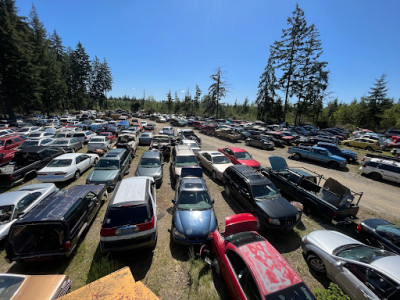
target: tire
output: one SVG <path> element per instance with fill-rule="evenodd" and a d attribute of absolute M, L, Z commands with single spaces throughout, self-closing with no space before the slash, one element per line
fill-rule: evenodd
<path fill-rule="evenodd" d="M 212 267 L 215 273 L 218 277 L 221 277 L 221 268 L 219 262 L 215 257 L 214 260 L 212 262 Z"/>
<path fill-rule="evenodd" d="M 316 255 L 312 254 L 308 254 L 306 258 L 307 263 L 312 270 L 319 274 L 326 274 L 326 268 L 321 258 Z"/>
<path fill-rule="evenodd" d="M 217 181 L 217 175 L 215 171 L 212 171 L 212 179 L 215 181 Z"/>
<path fill-rule="evenodd" d="M 267 146 L 263 145 L 262 148 L 262 150 L 267 150 Z"/>
<path fill-rule="evenodd" d="M 245 144 L 246 146 L 250 146 L 249 140 L 248 142 L 246 139 Z"/>
<path fill-rule="evenodd" d="M 295 153 L 293 156 L 293 159 L 296 160 L 300 160 L 301 159 L 301 155 L 299 153 Z"/>
<path fill-rule="evenodd" d="M 329 161 L 329 165 L 331 168 L 338 169 L 340 167 L 339 163 L 335 161 L 331 161 L 330 163 Z"/>
<path fill-rule="evenodd" d="M 367 149 L 365 150 L 369 151 L 373 151 L 372 147 L 369 146 L 365 148 Z"/>
<path fill-rule="evenodd" d="M 382 178 L 381 174 L 374 172 L 373 172 L 369 174 L 369 177 L 374 180 L 378 181 L 382 179 Z"/>
<path fill-rule="evenodd" d="M 97 164 L 98 160 L 96 157 L 93 163 L 93 166 Z"/>
<path fill-rule="evenodd" d="M 347 142 L 343 144 L 346 146 L 349 146 L 349 143 Z"/>
<path fill-rule="evenodd" d="M 73 180 L 78 180 L 80 176 L 80 175 L 79 171 L 76 171 L 74 175 Z"/>

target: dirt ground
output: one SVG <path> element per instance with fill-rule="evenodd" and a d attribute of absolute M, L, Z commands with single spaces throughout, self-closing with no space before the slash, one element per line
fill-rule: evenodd
<path fill-rule="evenodd" d="M 130 267 L 136 281 L 141 280 L 162 299 L 193 299 L 195 291 L 192 289 L 194 280 L 189 257 L 189 249 L 185 247 L 179 247 L 170 242 L 170 231 L 172 216 L 172 200 L 174 195 L 169 174 L 170 162 L 164 164 L 164 177 L 162 186 L 157 191 L 158 231 L 158 242 L 154 251 L 137 251 L 118 256 L 114 255 L 107 257 L 99 251 L 99 234 L 106 206 L 102 207 L 96 219 L 81 242 L 76 252 L 69 258 L 55 261 L 43 262 L 27 265 L 13 263 L 9 264 L 4 260 L 0 260 L 0 272 L 7 272 L 29 274 L 66 274 L 70 276 L 73 282 L 72 289 L 79 288 L 92 280 L 98 274 L 98 266 L 105 257 L 110 268 L 106 273 L 126 265 Z M 268 156 L 277 155 L 285 157 L 290 167 L 304 167 L 328 177 L 333 177 L 354 191 L 364 192 L 360 205 L 359 219 L 364 219 L 374 217 L 382 217 L 399 223 L 399 217 L 400 207 L 397 202 L 399 198 L 399 186 L 384 182 L 376 182 L 360 175 L 353 166 L 346 170 L 339 171 L 304 161 L 296 161 L 288 159 L 287 148 L 268 151 L 246 146 L 243 142 L 239 143 L 232 143 L 213 137 L 198 134 L 202 139 L 202 150 L 216 150 L 221 147 L 232 146 L 238 146 L 246 149 L 264 166 L 269 166 Z M 262 233 L 283 255 L 300 275 L 311 289 L 327 287 L 328 281 L 318 281 L 310 272 L 301 254 L 300 244 L 301 238 L 309 232 L 318 229 L 328 229 L 339 230 L 351 235 L 355 226 L 334 226 L 316 216 L 303 215 L 301 224 L 293 231 L 284 233 L 266 232 Z M 210 174 L 204 173 L 211 196 L 215 199 L 215 209 L 220 229 L 224 229 L 224 220 L 226 216 L 241 212 L 230 199 L 225 196 L 223 186 L 211 180 Z M 212 278 L 211 288 L 216 290 L 211 298 L 229 299 L 229 295 L 222 280 L 218 278 Z M 139 159 L 147 147 L 139 147 L 130 169 L 129 177 L 134 175 Z M 91 169 L 83 174 L 79 180 L 58 186 L 62 188 L 84 183 Z M 156 133 L 163 127 L 170 124 L 157 124 Z M 0 256 L 5 256 L 5 252 L 1 251 Z M 25 184 L 35 183 L 35 179 Z M 202 276 L 199 271 L 198 278 Z"/>

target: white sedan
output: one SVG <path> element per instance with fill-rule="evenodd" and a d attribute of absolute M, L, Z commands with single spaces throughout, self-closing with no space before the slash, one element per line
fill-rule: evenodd
<path fill-rule="evenodd" d="M 63 182 L 72 179 L 77 180 L 83 172 L 98 162 L 99 158 L 100 157 L 96 154 L 69 153 L 57 157 L 50 162 L 47 166 L 42 169 L 38 171 L 37 176 L 38 181 L 43 182 Z"/>
<path fill-rule="evenodd" d="M 211 173 L 214 180 L 219 179 L 217 180 L 223 181 L 223 174 L 227 167 L 234 165 L 230 162 L 230 161 L 225 155 L 220 152 L 216 151 L 200 151 L 198 154 L 198 158 L 200 162 L 201 165 Z"/>
<path fill-rule="evenodd" d="M 111 144 L 109 139 L 105 136 L 95 136 L 90 139 L 87 145 L 87 151 L 90 152 L 94 152 L 99 149 L 107 151 L 108 150 L 111 148 Z"/>

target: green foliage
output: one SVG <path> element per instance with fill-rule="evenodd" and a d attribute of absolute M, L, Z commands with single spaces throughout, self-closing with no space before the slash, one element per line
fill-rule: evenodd
<path fill-rule="evenodd" d="M 87 276 L 87 282 L 85 283 L 90 283 L 107 275 L 118 270 L 124 266 L 120 263 L 110 258 L 109 255 L 103 256 L 96 255 L 95 258 L 98 258 L 98 260 L 94 260 Z"/>
<path fill-rule="evenodd" d="M 343 292 L 337 284 L 331 283 L 330 284 L 328 289 L 316 289 L 315 288 L 314 293 L 317 299 L 322 300 L 350 300 L 350 297 L 349 297 L 345 294 Z"/>
<path fill-rule="evenodd" d="M 226 81 L 223 80 L 222 76 L 222 72 L 220 67 L 218 67 L 215 74 L 213 74 L 209 77 L 212 79 L 213 83 L 210 85 L 209 90 L 209 98 L 207 104 L 207 110 L 211 112 L 212 115 L 216 110 L 216 118 L 219 118 L 220 102 L 220 100 L 226 96 L 227 90 L 227 85 Z"/>

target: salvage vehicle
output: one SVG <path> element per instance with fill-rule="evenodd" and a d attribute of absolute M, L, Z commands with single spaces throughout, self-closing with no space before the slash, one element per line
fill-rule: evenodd
<path fill-rule="evenodd" d="M 214 136 L 226 139 L 232 142 L 238 142 L 242 135 L 229 128 L 219 128 L 214 131 Z"/>
<path fill-rule="evenodd" d="M 400 254 L 400 226 L 394 224 L 384 219 L 374 218 L 370 219 L 364 220 L 357 226 L 356 231 L 357 238 L 363 242 L 371 246 L 386 250 L 395 253 Z"/>
<path fill-rule="evenodd" d="M 201 250 L 201 256 L 205 257 L 205 261 L 213 267 L 215 273 L 223 277 L 232 299 L 291 299 L 314 300 L 316 299 L 312 293 L 292 267 L 268 241 L 256 231 L 258 226 L 256 217 L 248 213 L 233 215 L 225 218 L 225 232 L 221 233 L 216 229 L 211 235 L 210 246 L 204 246 Z"/>
<path fill-rule="evenodd" d="M 196 141 L 199 146 L 201 146 L 201 138 L 197 135 L 196 135 L 194 131 L 190 129 L 181 129 L 183 130 L 178 130 L 177 135 L 177 140 L 182 140 L 187 139 Z"/>
<path fill-rule="evenodd" d="M 157 135 L 154 135 L 154 136 L 150 145 L 149 149 L 152 150 L 154 149 L 159 151 L 162 153 L 165 160 L 169 161 L 170 156 L 171 152 L 171 141 L 169 136 L 165 134 L 161 134 Z"/>
<path fill-rule="evenodd" d="M 14 191 L 9 192 L 0 194 L 0 242 L 4 240 L 7 236 L 10 228 L 13 223 L 19 218 L 28 212 L 42 200 L 48 196 L 59 190 L 53 183 L 45 183 L 43 184 L 33 184 L 22 187 Z"/>
<path fill-rule="evenodd" d="M 210 172 L 213 179 L 223 181 L 224 179 L 223 174 L 227 168 L 233 165 L 229 159 L 223 154 L 221 152 L 213 151 L 200 151 L 198 154 L 198 158 L 201 165 L 203 167 Z"/>
<path fill-rule="evenodd" d="M 228 198 L 232 198 L 242 208 L 244 212 L 249 212 L 255 215 L 258 219 L 261 225 L 268 229 L 276 229 L 291 230 L 301 221 L 301 212 L 285 198 L 280 193 L 273 183 L 268 179 L 252 168 L 244 165 L 235 165 L 226 169 L 224 173 L 224 184 L 225 192 Z"/>
<path fill-rule="evenodd" d="M 192 166 L 196 166 L 200 165 L 193 151 L 186 145 L 176 145 L 172 153 L 172 160 L 170 165 L 172 177 L 172 184 L 175 184 L 178 178 L 181 174 L 181 171 L 183 167 Z"/>
<path fill-rule="evenodd" d="M 382 299 L 395 300 L 400 298 L 400 276 L 399 272 L 400 262 L 400 256 L 388 251 L 368 246 L 356 240 L 337 231 L 321 230 L 316 230 L 303 237 L 301 245 L 304 257 L 311 270 L 322 276 L 326 276 L 334 282 L 338 284 L 345 293 L 353 300 L 361 300 Z"/>
<path fill-rule="evenodd" d="M 275 146 L 275 145 L 272 141 L 268 136 L 260 135 L 256 135 L 258 136 L 253 136 L 248 138 L 245 140 L 245 144 L 248 146 L 252 146 L 260 148 L 264 150 L 273 150 Z"/>
<path fill-rule="evenodd" d="M 139 176 L 124 179 L 117 185 L 112 197 L 109 202 L 102 225 L 100 235 L 100 246 L 102 251 L 121 251 L 142 248 L 149 248 L 155 247 L 157 240 L 157 207 L 155 182 L 152 177 Z"/>
<path fill-rule="evenodd" d="M 59 148 L 39 147 L 29 147 L 19 151 L 15 153 L 13 160 L 8 164 L 0 168 L 0 186 L 4 186 L 9 187 L 32 179 L 36 177 L 36 172 L 40 169 L 47 165 L 52 159 L 57 157 L 65 153 L 63 149 Z"/>
<path fill-rule="evenodd" d="M 0 138 L 0 151 L 8 150 L 12 150 L 16 148 L 21 144 L 25 141 L 24 140 L 23 138 L 16 135 L 9 135 Z"/>
<path fill-rule="evenodd" d="M 135 154 L 137 149 L 138 143 L 138 139 L 136 134 L 135 133 L 121 132 L 122 133 L 118 135 L 118 138 L 116 143 L 116 147 L 119 148 L 124 148 L 130 151 L 132 158 Z"/>
<path fill-rule="evenodd" d="M 282 193 L 292 200 L 298 201 L 304 205 L 306 210 L 314 213 L 326 218 L 336 224 L 349 223 L 356 221 L 358 219 L 356 216 L 359 210 L 359 203 L 363 194 L 362 192 L 354 192 L 334 179 L 330 178 L 326 179 L 321 175 L 305 168 L 289 168 L 284 158 L 279 156 L 273 156 L 269 158 L 271 167 L 263 168 L 261 173 L 267 177 L 279 188 Z M 323 184 L 320 183 L 324 180 Z"/>
<path fill-rule="evenodd" d="M 95 154 L 69 153 L 61 155 L 55 158 L 47 165 L 41 169 L 37 173 L 37 180 L 41 182 L 64 182 L 72 179 L 77 180 L 83 172 L 95 165 L 99 159 L 99 155 Z"/>
<path fill-rule="evenodd" d="M 215 131 L 217 128 L 217 126 L 213 124 L 205 124 L 207 125 L 202 125 L 200 128 L 200 133 L 208 135 L 214 135 Z"/>
<path fill-rule="evenodd" d="M 382 179 L 398 183 L 400 183 L 400 159 L 398 158 L 381 155 L 366 154 L 364 158 L 362 159 L 362 163 L 360 167 L 361 172 L 372 179 L 377 180 L 382 180 Z"/>
<path fill-rule="evenodd" d="M 342 144 L 346 146 L 350 146 L 365 149 L 371 151 L 375 150 L 376 151 L 381 149 L 380 145 L 378 141 L 372 139 L 360 137 L 361 138 L 357 138 L 345 140 L 342 141 Z"/>
<path fill-rule="evenodd" d="M 0 298 L 13 300 L 22 299 L 32 299 L 33 294 L 35 299 L 56 299 L 67 294 L 71 285 L 71 281 L 68 276 L 64 275 L 26 275 L 6 273 L 0 273 L 0 284 L 1 288 L 0 293 Z"/>
<path fill-rule="evenodd" d="M 235 165 L 246 165 L 251 167 L 258 171 L 262 168 L 261 167 L 260 163 L 256 160 L 252 158 L 251 154 L 249 153 L 245 150 L 241 148 L 233 147 L 229 147 L 231 148 L 219 148 L 218 151 L 222 153 Z"/>
<path fill-rule="evenodd" d="M 63 149 L 64 149 L 65 152 L 70 152 L 74 153 L 82 149 L 83 147 L 82 141 L 76 138 L 59 138 L 61 139 L 57 139 L 49 146 L 52 147 L 59 147 Z"/>
<path fill-rule="evenodd" d="M 90 226 L 107 195 L 104 185 L 77 185 L 66 190 L 62 190 L 44 199 L 36 206 L 18 220 L 11 226 L 5 248 L 7 255 L 6 259 L 9 261 L 31 261 L 61 257 L 69 257 L 76 247 L 82 235 Z"/>
<path fill-rule="evenodd" d="M 179 144 L 182 145 L 186 145 L 195 153 L 196 157 L 198 153 L 201 149 L 197 142 L 193 140 L 189 139 L 182 139 L 184 140 L 180 140 Z"/>
<path fill-rule="evenodd" d="M 332 168 L 337 168 L 337 169 L 346 167 L 348 161 L 344 158 L 333 154 L 328 150 L 324 148 L 313 146 L 314 147 L 301 146 L 293 147 L 288 147 L 288 153 L 292 155 L 289 156 L 296 160 L 299 160 L 303 158 L 306 159 L 323 163 L 328 165 Z"/>
<path fill-rule="evenodd" d="M 17 149 L 19 150 L 31 147 L 40 146 L 50 146 L 56 140 L 52 138 L 40 138 L 42 139 L 34 140 L 26 140 L 22 143 L 19 145 Z"/>
<path fill-rule="evenodd" d="M 328 151 L 334 155 L 336 155 L 342 157 L 346 159 L 348 163 L 353 163 L 357 162 L 358 158 L 357 152 L 344 149 L 342 149 L 338 146 L 336 144 L 323 142 L 318 142 L 317 146 L 320 147 L 327 149 Z"/>
<path fill-rule="evenodd" d="M 209 234 L 217 228 L 217 221 L 213 207 L 214 201 L 210 196 L 207 186 L 202 176 L 202 171 L 200 176 L 195 176 L 193 172 L 198 173 L 196 168 L 186 168 L 184 167 L 175 190 L 176 191 L 174 200 L 172 200 L 173 206 L 173 213 L 171 229 L 171 237 L 174 242 L 183 245 L 203 245 L 209 238 Z"/>
<path fill-rule="evenodd" d="M 10 162 L 14 157 L 16 152 L 18 152 L 19 151 L 15 149 L 13 150 L 0 150 L 0 166 L 2 166 Z"/>
<path fill-rule="evenodd" d="M 156 184 L 157 188 L 161 187 L 163 180 L 163 168 L 164 164 L 163 155 L 159 150 L 153 149 L 154 150 L 149 150 L 144 153 L 141 158 L 136 169 L 135 176 L 145 176 L 152 177 Z"/>
<path fill-rule="evenodd" d="M 107 137 L 103 136 L 94 136 L 96 137 L 92 137 L 87 144 L 87 152 L 96 152 L 96 150 L 102 150 L 106 151 L 110 149 L 111 148 L 111 144 L 109 139 Z"/>
<path fill-rule="evenodd" d="M 152 132 L 143 132 L 139 138 L 139 145 L 150 145 L 154 135 Z"/>

